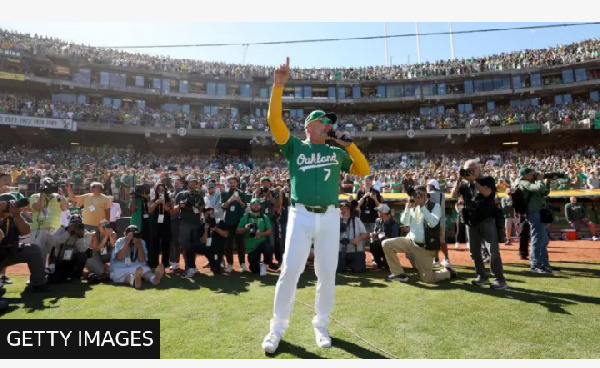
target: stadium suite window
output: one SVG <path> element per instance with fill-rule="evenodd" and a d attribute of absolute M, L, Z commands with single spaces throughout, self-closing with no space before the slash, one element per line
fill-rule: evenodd
<path fill-rule="evenodd" d="M 567 69 L 562 71 L 563 83 L 573 83 L 574 81 L 573 69 Z"/>
<path fill-rule="evenodd" d="M 458 107 L 459 113 L 470 113 L 472 110 L 472 104 L 459 104 Z"/>
<path fill-rule="evenodd" d="M 240 95 L 243 97 L 251 97 L 251 89 L 250 84 L 242 84 L 240 87 Z"/>
<path fill-rule="evenodd" d="M 136 104 L 137 108 L 141 109 L 145 109 L 146 105 L 145 101 L 143 100 L 136 100 Z"/>
<path fill-rule="evenodd" d="M 104 97 L 102 101 L 103 101 L 103 105 L 111 106 L 112 104 L 112 99 L 108 97 Z"/>
<path fill-rule="evenodd" d="M 303 89 L 304 94 L 304 98 L 312 98 L 312 87 L 310 86 L 305 86 Z"/>
<path fill-rule="evenodd" d="M 112 104 L 113 107 L 116 108 L 120 108 L 122 104 L 122 100 L 120 99 L 113 99 Z"/>
<path fill-rule="evenodd" d="M 144 76 L 135 76 L 135 87 L 138 87 L 143 88 L 144 86 L 145 80 Z"/>
<path fill-rule="evenodd" d="M 536 107 L 537 107 L 541 104 L 539 104 L 539 99 L 537 98 L 531 98 L 530 101 L 530 105 Z"/>
<path fill-rule="evenodd" d="M 267 88 L 260 88 L 259 93 L 259 97 L 262 98 L 268 98 L 267 92 Z"/>
<path fill-rule="evenodd" d="M 468 80 L 464 82 L 464 92 L 470 94 L 474 92 L 473 80 Z"/>
<path fill-rule="evenodd" d="M 210 82 L 205 86 L 207 86 L 206 90 L 208 95 L 216 95 L 216 84 L 211 82 Z"/>
<path fill-rule="evenodd" d="M 446 93 L 446 84 L 444 83 L 439 83 L 437 86 L 437 94 L 440 95 L 445 95 Z"/>
<path fill-rule="evenodd" d="M 407 97 L 420 97 L 421 93 L 420 92 L 420 87 L 421 86 L 408 84 L 403 86 L 404 88 L 404 96 Z"/>
<path fill-rule="evenodd" d="M 474 91 L 475 93 L 479 93 L 484 91 L 483 86 L 483 80 L 479 79 L 474 81 Z"/>
<path fill-rule="evenodd" d="M 108 86 L 110 81 L 110 73 L 106 72 L 100 72 L 100 84 L 103 85 Z"/>
<path fill-rule="evenodd" d="M 353 99 L 360 99 L 362 98 L 361 87 L 359 86 L 353 86 L 352 89 L 352 95 Z"/>
<path fill-rule="evenodd" d="M 294 98 L 301 99 L 303 98 L 303 87 L 297 86 L 299 87 L 294 87 Z"/>
<path fill-rule="evenodd" d="M 189 93 L 189 84 L 187 80 L 180 80 L 179 83 L 179 93 Z"/>
<path fill-rule="evenodd" d="M 513 79 L 513 85 L 514 89 L 519 89 L 523 88 L 521 78 L 521 76 L 513 76 L 512 81 Z"/>
<path fill-rule="evenodd" d="M 591 91 L 590 94 L 590 99 L 593 101 L 600 101 L 600 92 L 598 91 Z"/>
<path fill-rule="evenodd" d="M 492 111 L 495 110 L 495 102 L 493 101 L 487 101 L 487 109 L 488 111 Z"/>
<path fill-rule="evenodd" d="M 386 86 L 382 85 L 378 85 L 380 86 L 377 86 L 377 97 L 380 98 L 385 98 L 386 96 Z"/>
<path fill-rule="evenodd" d="M 161 79 L 159 78 L 153 78 L 152 87 L 154 89 L 160 90 L 161 86 Z"/>
<path fill-rule="evenodd" d="M 445 112 L 445 106 L 441 105 L 439 106 L 437 106 L 437 112 L 441 114 L 444 114 Z"/>
<path fill-rule="evenodd" d="M 122 88 L 126 88 L 126 74 L 118 73 L 110 73 L 109 80 L 111 88 L 112 87 Z"/>
<path fill-rule="evenodd" d="M 228 95 L 227 94 L 227 84 L 222 83 L 218 83 L 220 84 L 217 84 L 217 95 L 222 96 Z"/>
<path fill-rule="evenodd" d="M 542 84 L 541 77 L 539 73 L 533 73 L 531 74 L 530 75 L 530 82 L 532 87 L 534 87 L 541 86 Z"/>
<path fill-rule="evenodd" d="M 583 81 L 587 80 L 587 76 L 586 69 L 582 68 L 578 69 L 575 69 L 575 80 L 578 81 Z"/>
<path fill-rule="evenodd" d="M 346 97 L 346 88 L 344 87 L 338 87 L 338 98 L 341 99 L 345 99 Z"/>
<path fill-rule="evenodd" d="M 162 81 L 162 92 L 165 93 L 170 93 L 170 87 L 171 87 L 170 83 L 170 79 L 164 78 Z"/>
<path fill-rule="evenodd" d="M 435 95 L 437 89 L 435 84 L 425 84 L 422 86 L 423 90 L 423 95 L 426 96 Z"/>
<path fill-rule="evenodd" d="M 328 88 L 328 98 L 331 99 L 335 99 L 336 97 L 336 88 L 332 86 Z"/>

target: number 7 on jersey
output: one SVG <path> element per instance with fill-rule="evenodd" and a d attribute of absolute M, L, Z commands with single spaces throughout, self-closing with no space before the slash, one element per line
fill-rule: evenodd
<path fill-rule="evenodd" d="M 329 169 L 325 168 L 324 170 L 326 173 L 325 179 L 323 180 L 327 181 L 330 176 L 331 172 L 331 169 Z"/>

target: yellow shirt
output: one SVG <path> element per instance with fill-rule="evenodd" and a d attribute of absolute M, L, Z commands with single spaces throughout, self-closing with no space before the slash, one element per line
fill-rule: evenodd
<path fill-rule="evenodd" d="M 36 212 L 33 208 L 33 206 L 39 199 L 41 193 L 35 193 L 30 197 L 30 201 L 32 210 L 32 220 L 31 229 L 57 229 L 61 227 L 61 218 L 62 212 L 56 194 L 54 194 L 50 197 L 47 197 L 43 200 L 41 210 Z"/>
<path fill-rule="evenodd" d="M 17 179 L 20 174 L 20 172 L 18 171 L 14 171 L 12 174 L 12 185 L 15 186 L 17 185 Z"/>
<path fill-rule="evenodd" d="M 82 214 L 83 224 L 93 226 L 98 226 L 102 220 L 110 220 L 106 216 L 106 210 L 110 210 L 112 203 L 112 199 L 102 193 L 98 196 L 94 196 L 91 192 L 77 197 L 77 203 L 84 207 Z"/>

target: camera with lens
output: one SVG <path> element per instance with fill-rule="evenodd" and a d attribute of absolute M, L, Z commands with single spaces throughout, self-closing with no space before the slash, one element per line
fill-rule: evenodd
<path fill-rule="evenodd" d="M 249 226 L 249 233 L 251 236 L 255 236 L 257 232 L 258 229 L 256 224 L 254 223 L 250 223 Z"/>
<path fill-rule="evenodd" d="M 269 189 L 265 187 L 262 187 L 260 188 L 261 194 L 265 194 L 269 192 Z"/>
<path fill-rule="evenodd" d="M 48 178 L 45 178 L 40 187 L 40 192 L 42 192 L 46 194 L 53 194 L 58 193 L 58 187 L 52 179 Z"/>
<path fill-rule="evenodd" d="M 5 210 L 5 213 L 8 213 L 10 208 L 24 208 L 30 205 L 29 199 L 25 198 L 23 198 L 18 200 L 12 199 L 6 202 L 8 205 Z"/>
<path fill-rule="evenodd" d="M 342 246 L 348 246 L 346 245 L 350 244 L 350 239 L 348 238 L 341 238 L 340 240 L 340 244 L 344 245 Z"/>
<path fill-rule="evenodd" d="M 470 176 L 472 173 L 473 172 L 469 169 L 465 169 L 461 168 L 459 171 L 459 175 L 464 178 Z"/>
<path fill-rule="evenodd" d="M 213 217 L 207 217 L 205 220 L 206 224 L 208 228 L 215 228 L 216 226 L 216 219 Z"/>
<path fill-rule="evenodd" d="M 568 177 L 566 174 L 562 173 L 545 173 L 543 177 L 545 179 L 554 179 L 555 177 L 559 179 L 568 179 Z"/>
<path fill-rule="evenodd" d="M 134 231 L 133 238 L 136 239 L 142 239 L 142 233 L 138 231 L 136 231 L 135 233 Z"/>

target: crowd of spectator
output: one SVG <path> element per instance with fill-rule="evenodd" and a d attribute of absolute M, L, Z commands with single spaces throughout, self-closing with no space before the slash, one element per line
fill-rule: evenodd
<path fill-rule="evenodd" d="M 448 108 L 441 112 L 434 109 L 409 113 L 401 112 L 395 113 L 341 114 L 336 129 L 347 129 L 358 132 L 432 129 L 474 128 L 488 126 L 503 126 L 517 124 L 540 124 L 547 123 L 566 124 L 583 119 L 600 117 L 600 103 L 576 100 L 573 104 L 556 105 L 544 104 L 537 106 L 498 106 L 492 111 L 483 107 L 477 108 L 471 112 L 462 112 L 453 108 Z M 77 121 L 99 122 L 109 124 L 126 124 L 146 126 L 181 127 L 196 129 L 268 130 L 267 118 L 244 114 L 232 114 L 224 110 L 214 115 L 198 113 L 194 111 L 187 113 L 139 107 L 132 103 L 125 103 L 119 107 L 97 103 L 85 104 L 38 99 L 26 95 L 4 94 L 0 96 L 0 113 L 50 118 L 73 119 Z M 284 119 L 291 131 L 304 131 L 304 118 L 286 115 Z"/>
<path fill-rule="evenodd" d="M 523 50 L 487 56 L 464 59 L 442 60 L 411 65 L 373 66 L 350 68 L 291 68 L 291 78 L 299 80 L 400 80 L 431 76 L 460 75 L 537 67 L 543 67 L 581 62 L 600 58 L 600 39 L 596 38 L 542 49 Z M 247 65 L 184 59 L 176 59 L 169 56 L 154 56 L 146 54 L 132 53 L 113 49 L 76 44 L 55 38 L 38 35 L 24 34 L 14 31 L 0 29 L 0 48 L 25 52 L 35 55 L 63 56 L 79 64 L 101 64 L 150 70 L 247 79 L 251 77 L 269 77 L 273 75 L 274 66 Z"/>

